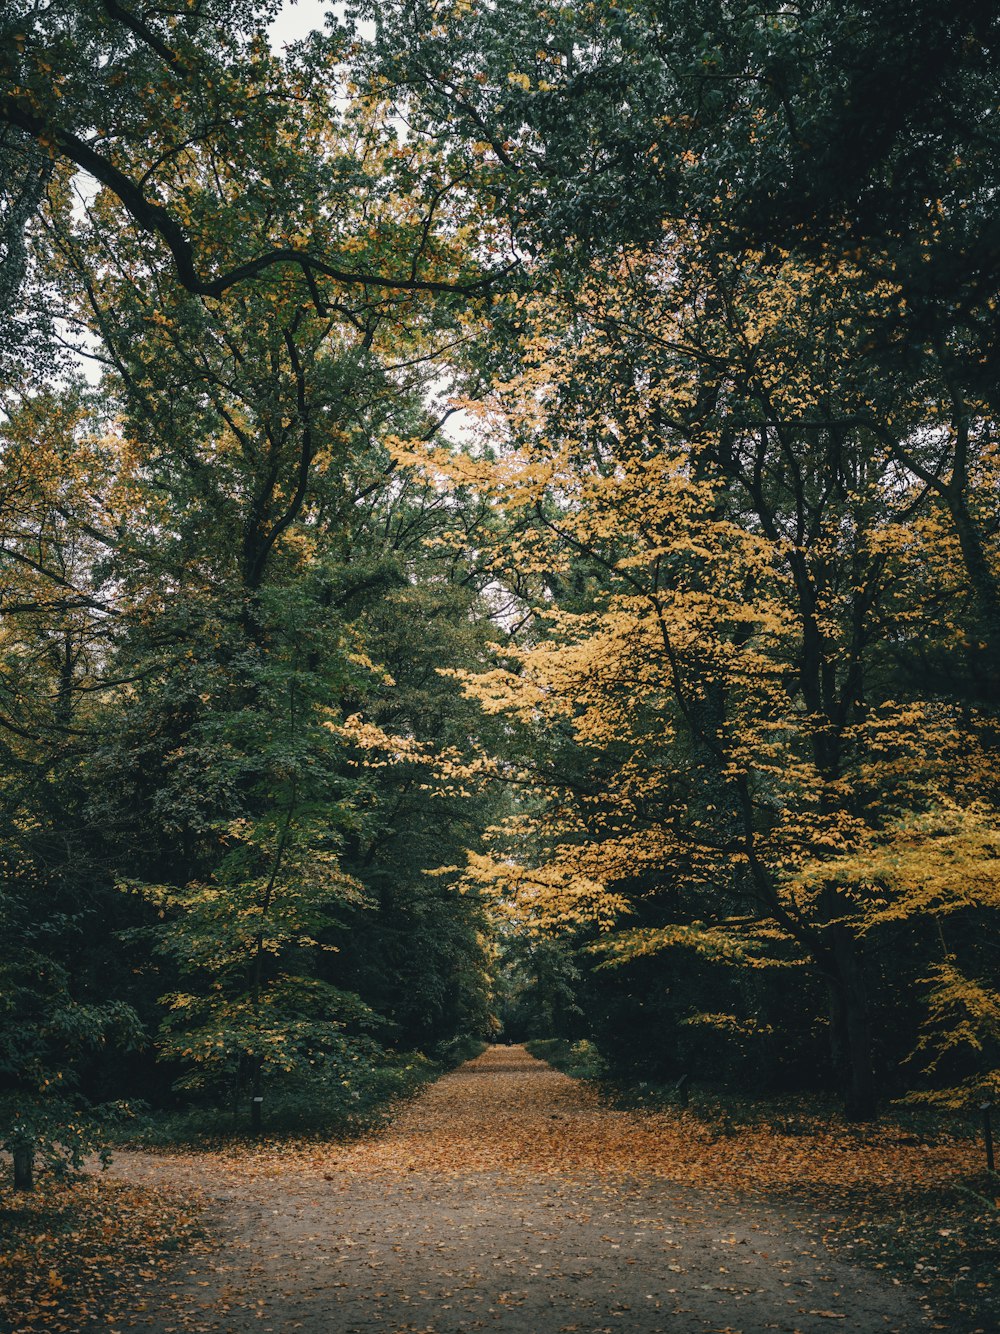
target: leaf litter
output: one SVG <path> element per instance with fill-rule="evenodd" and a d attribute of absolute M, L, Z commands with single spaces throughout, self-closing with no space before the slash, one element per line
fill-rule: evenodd
<path fill-rule="evenodd" d="M 347 1144 L 308 1138 L 235 1144 L 220 1150 L 119 1154 L 111 1180 L 86 1182 L 82 1202 L 104 1199 L 105 1215 L 126 1204 L 135 1218 L 156 1216 L 147 1251 L 152 1263 L 116 1258 L 104 1281 L 87 1285 L 69 1276 L 55 1306 L 41 1307 L 46 1262 L 40 1250 L 31 1302 L 8 1284 L 7 1301 L 24 1331 L 96 1328 L 156 1332 L 303 1330 L 305 1334 L 415 1334 L 487 1329 L 523 1334 L 617 1330 L 654 1334 L 667 1327 L 744 1334 L 772 1328 L 805 1334 L 838 1326 L 858 1331 L 944 1328 L 931 1313 L 951 1312 L 949 1329 L 976 1330 L 982 1305 L 941 1291 L 940 1276 L 888 1262 L 885 1240 L 916 1197 L 956 1187 L 975 1171 L 975 1149 L 963 1141 L 905 1145 L 892 1127 L 860 1130 L 817 1119 L 805 1135 L 762 1124 L 721 1134 L 690 1111 L 620 1109 L 603 1104 L 594 1088 L 552 1070 L 517 1047 L 493 1047 L 403 1106 L 382 1132 Z M 108 1258 L 128 1254 L 127 1230 L 104 1246 Z M 184 1262 L 169 1265 L 166 1244 L 172 1238 L 185 1252 Z M 196 1236 L 196 1215 L 213 1238 L 210 1252 Z M 882 1274 L 843 1263 L 862 1258 Z"/>

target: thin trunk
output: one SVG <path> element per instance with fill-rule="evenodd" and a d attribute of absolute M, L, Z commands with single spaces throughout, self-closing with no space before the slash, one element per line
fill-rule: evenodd
<path fill-rule="evenodd" d="M 877 1114 L 877 1097 L 869 1007 L 863 961 L 858 941 L 850 931 L 840 927 L 834 927 L 832 943 L 832 960 L 834 967 L 827 977 L 830 999 L 831 1039 L 831 1055 L 842 1081 L 845 1115 L 851 1121 L 870 1121 Z"/>
<path fill-rule="evenodd" d="M 262 1079 L 263 1059 L 258 1056 L 254 1058 L 253 1065 L 251 1108 L 251 1132 L 255 1135 L 259 1135 L 262 1130 Z"/>
<path fill-rule="evenodd" d="M 945 494 L 980 619 L 981 639 L 972 656 L 973 668 L 979 685 L 990 695 L 997 682 L 998 660 L 1000 653 L 1000 596 L 996 578 L 986 551 L 982 535 L 968 507 L 965 494 L 954 494 L 950 489 Z"/>
<path fill-rule="evenodd" d="M 15 1191 L 28 1192 L 34 1190 L 34 1149 L 32 1144 L 21 1143 L 14 1147 L 12 1152 L 13 1162 L 13 1182 Z"/>
<path fill-rule="evenodd" d="M 243 1080 L 244 1057 L 242 1053 L 238 1056 L 234 1078 L 231 1106 L 234 1132 L 238 1126 L 240 1098 Z"/>

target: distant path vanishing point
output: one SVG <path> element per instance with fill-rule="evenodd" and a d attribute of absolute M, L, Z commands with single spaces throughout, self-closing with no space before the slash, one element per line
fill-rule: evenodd
<path fill-rule="evenodd" d="M 211 1252 L 183 1258 L 167 1283 L 137 1291 L 116 1312 L 112 1328 L 182 1334 L 215 1331 L 321 1334 L 637 1334 L 761 1334 L 767 1330 L 809 1334 L 912 1334 L 932 1327 L 916 1295 L 888 1279 L 837 1260 L 779 1207 L 750 1202 L 648 1170 L 650 1135 L 640 1114 L 602 1108 L 591 1090 L 513 1047 L 494 1048 L 439 1081 L 403 1110 L 385 1132 L 348 1145 L 297 1143 L 285 1149 L 270 1146 L 248 1156 L 121 1154 L 113 1170 L 124 1178 L 200 1192 L 217 1243 Z"/>

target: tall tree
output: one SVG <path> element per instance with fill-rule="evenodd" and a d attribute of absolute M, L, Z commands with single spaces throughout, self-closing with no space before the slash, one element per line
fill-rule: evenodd
<path fill-rule="evenodd" d="M 471 468 L 512 520 L 519 570 L 534 570 L 538 638 L 505 651 L 506 665 L 466 684 L 488 710 L 571 737 L 579 753 L 567 769 L 560 749 L 542 740 L 542 763 L 521 752 L 519 774 L 545 795 L 542 806 L 523 815 L 492 860 L 473 865 L 477 878 L 500 881 L 542 925 L 609 920 L 635 896 L 682 896 L 666 926 L 621 938 L 623 955 L 679 945 L 766 959 L 769 939 L 785 939 L 811 961 L 829 986 L 831 1031 L 850 1115 L 871 1116 L 876 1096 L 866 950 L 879 949 L 869 894 L 914 896 L 915 884 L 866 888 L 843 874 L 842 854 L 871 855 L 901 815 L 949 800 L 968 806 L 989 789 L 988 736 L 946 694 L 924 693 L 894 672 L 893 648 L 915 616 L 925 632 L 938 614 L 912 576 L 907 550 L 914 515 L 939 518 L 934 492 L 901 474 L 885 434 L 904 440 L 935 429 L 950 406 L 907 394 L 907 384 L 875 379 L 857 350 L 867 311 L 895 297 L 850 269 L 700 255 L 696 233 L 627 261 L 575 290 L 562 311 L 550 300 L 522 307 L 527 365 L 521 381 L 496 392 L 516 453 Z M 512 849 L 534 847 L 527 866 Z"/>
<path fill-rule="evenodd" d="M 338 69 L 338 41 L 292 68 L 269 55 L 250 6 L 230 7 L 231 32 L 199 12 L 169 18 L 67 4 L 18 10 L 14 61 L 32 84 L 14 93 L 16 128 L 93 173 L 104 188 L 80 207 L 71 205 L 70 173 L 56 161 L 30 233 L 36 270 L 68 340 L 104 370 L 89 419 L 62 426 L 52 405 L 35 410 L 33 445 L 53 463 L 49 510 L 9 533 L 14 571 L 33 571 L 42 605 L 84 627 L 62 635 L 70 689 L 90 691 L 92 730 L 78 743 L 80 817 L 89 822 L 88 852 L 107 889 L 114 879 L 139 891 L 124 926 L 155 922 L 170 1013 L 162 1043 L 191 1081 L 250 1087 L 257 1118 L 266 1074 L 310 1066 L 341 1086 L 344 1062 L 375 1052 L 367 1033 L 377 1018 L 358 997 L 331 982 L 322 964 L 346 913 L 367 901 L 362 885 L 342 867 L 358 784 L 341 726 L 345 703 L 366 696 L 371 672 L 360 611 L 405 574 L 367 580 L 353 549 L 365 502 L 398 488 L 383 440 L 394 431 L 432 436 L 446 410 L 432 407 L 443 347 L 464 337 L 456 286 L 477 267 L 462 234 L 468 204 L 425 146 L 405 143 L 380 104 L 351 95 Z M 392 273 L 372 281 L 301 260 L 322 232 L 322 244 Z M 46 529 L 49 512 L 87 548 L 84 562 L 68 574 Z M 474 943 L 463 954 L 468 975 L 452 990 L 480 993 L 481 949 Z M 234 148 L 237 137 L 259 185 L 248 195 Z M 85 128 L 108 110 L 108 143 Z M 25 123 L 24 102 L 37 106 L 46 127 Z M 343 98 L 316 83 L 321 71 L 339 82 Z M 103 67 L 107 83 L 84 78 L 90 60 Z M 35 736 L 25 736 L 31 765 L 39 762 Z M 12 652 L 26 653 L 20 630 Z"/>

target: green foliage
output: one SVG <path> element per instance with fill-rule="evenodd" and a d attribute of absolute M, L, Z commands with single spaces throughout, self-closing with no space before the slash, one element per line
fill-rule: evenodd
<path fill-rule="evenodd" d="M 396 466 L 389 441 L 434 434 L 443 342 L 456 336 L 456 290 L 477 277 L 480 257 L 455 242 L 461 211 L 430 153 L 402 151 L 386 115 L 344 85 L 342 29 L 278 58 L 263 34 L 272 6 L 224 0 L 176 20 L 122 6 L 16 4 L 0 19 L 0 150 L 26 169 L 4 177 L 3 252 L 8 292 L 46 303 L 97 357 L 103 378 L 90 390 L 51 391 L 27 362 L 24 383 L 5 384 L 0 482 L 3 690 L 0 739 L 11 760 L 0 837 L 16 848 L 37 824 L 44 856 L 87 869 L 64 881 L 68 900 L 100 900 L 80 931 L 80 952 L 53 954 L 67 999 L 39 990 L 33 1024 L 80 1023 L 79 1052 L 51 1049 L 59 1078 L 101 1088 L 116 1081 L 98 1046 L 119 1059 L 117 1078 L 160 1102 L 179 1097 L 279 1109 L 313 1103 L 336 1121 L 389 1090 L 407 1085 L 390 1048 L 448 1042 L 487 1023 L 483 914 L 444 880 L 426 877 L 473 834 L 469 802 L 430 779 L 435 750 L 466 741 L 467 706 L 435 670 L 477 657 L 484 639 L 467 541 L 445 541 L 451 507 Z M 367 713 L 426 743 L 428 762 L 391 776 L 352 748 L 344 720 Z M 135 1057 L 110 1022 L 132 1006 L 151 1048 Z M 72 164 L 85 166 L 100 187 L 84 209 L 71 207 Z M 28 1078 L 32 1053 L 10 1047 L 11 1078 Z M 32 177 L 40 142 L 47 170 Z M 25 950 L 17 968 L 44 957 Z"/>
<path fill-rule="evenodd" d="M 440 1075 L 479 1055 L 486 1045 L 474 1036 L 458 1035 L 438 1042 L 430 1053 L 382 1048 L 371 1040 L 341 1040 L 335 1058 L 318 1058 L 313 1066 L 303 1062 L 269 1081 L 264 1112 L 267 1134 L 302 1133 L 347 1139 L 379 1128 L 401 1102 L 411 1098 Z M 245 1108 L 226 1108 L 208 1087 L 180 1112 L 146 1110 L 109 1132 L 115 1143 L 143 1146 L 164 1146 L 230 1139 L 246 1135 L 250 1127 Z"/>
<path fill-rule="evenodd" d="M 498 200 L 516 240 L 541 268 L 586 270 L 595 254 L 653 242 L 667 229 L 694 223 L 707 251 L 782 250 L 809 259 L 849 254 L 875 276 L 902 283 L 906 304 L 865 330 L 884 364 L 914 363 L 922 350 L 955 333 L 953 365 L 976 393 L 996 402 L 994 367 L 998 332 L 990 192 L 1000 166 L 1000 143 L 991 122 L 1000 34 L 995 7 L 973 0 L 942 6 L 934 0 L 869 5 L 831 0 L 778 13 L 752 0 L 726 5 L 674 0 L 601 0 L 583 7 L 515 2 L 500 8 L 478 3 L 449 7 L 368 2 L 359 10 L 378 25 L 371 72 L 396 87 L 410 117 L 474 166 L 481 190 Z"/>
<path fill-rule="evenodd" d="M 37 904 L 29 897 L 17 898 L 17 889 L 44 890 L 37 878 L 25 875 L 18 881 L 8 881 L 0 907 L 0 931 L 8 944 L 7 956 L 0 966 L 0 1145 L 11 1153 L 40 1158 L 43 1163 L 59 1172 L 81 1168 L 84 1156 L 99 1144 L 110 1123 L 129 1113 L 122 1103 L 94 1103 L 81 1086 L 81 1075 L 88 1058 L 106 1048 L 124 1052 L 142 1045 L 146 1039 L 134 1009 L 125 1000 L 77 995 L 81 989 L 66 956 L 71 939 L 80 937 L 79 923 L 56 913 L 40 921 Z"/>
<path fill-rule="evenodd" d="M 511 934 L 499 936 L 495 986 L 500 1032 L 506 1041 L 536 1040 L 545 1035 L 571 1036 L 579 1032 L 583 1013 L 579 1004 L 579 984 L 581 972 L 569 942 L 557 939 L 538 939 Z"/>
<path fill-rule="evenodd" d="M 530 1054 L 574 1078 L 593 1080 L 601 1080 L 607 1073 L 606 1063 L 595 1045 L 584 1038 L 572 1043 L 560 1038 L 548 1039 L 529 1039 L 525 1045 Z"/>
<path fill-rule="evenodd" d="M 447 1070 L 456 1068 L 482 1054 L 487 1044 L 479 1037 L 469 1034 L 460 1034 L 452 1038 L 442 1040 L 432 1049 L 432 1059 Z"/>

